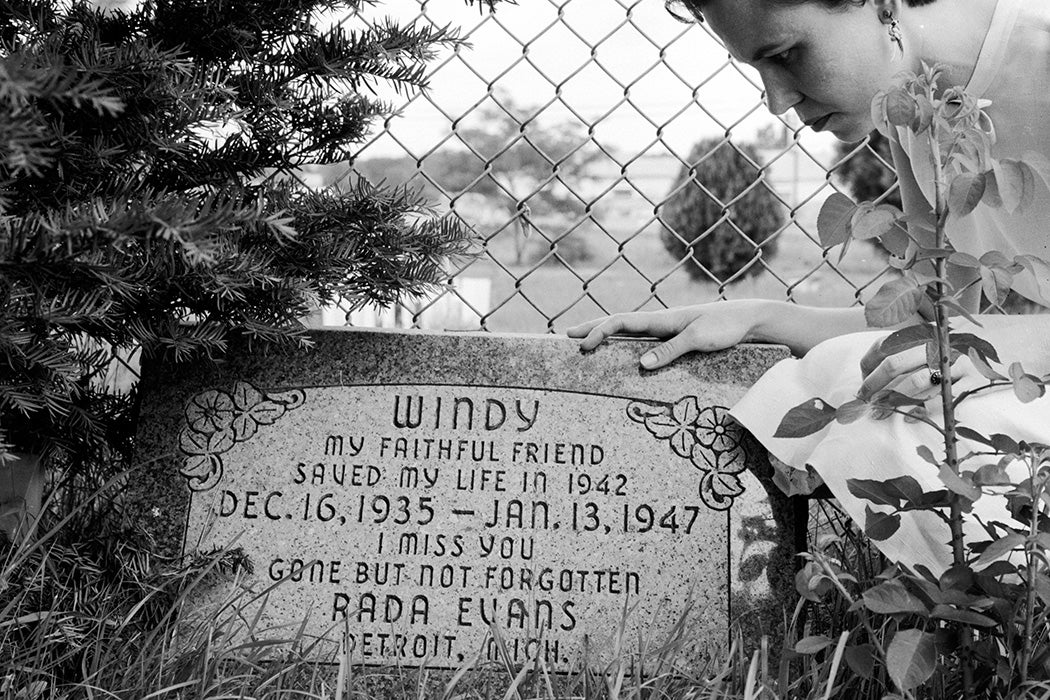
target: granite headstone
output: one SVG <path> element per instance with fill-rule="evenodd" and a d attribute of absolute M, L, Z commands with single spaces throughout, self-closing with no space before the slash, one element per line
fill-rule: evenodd
<path fill-rule="evenodd" d="M 354 663 L 452 668 L 505 655 L 515 663 L 541 656 L 554 672 L 607 662 L 618 638 L 660 644 L 683 619 L 694 641 L 682 654 L 699 660 L 727 643 L 732 581 L 740 552 L 731 552 L 742 511 L 754 510 L 765 495 L 748 471 L 758 452 L 726 411 L 785 350 L 779 347 L 751 346 L 686 359 L 654 373 L 639 369 L 638 358 L 653 342 L 615 339 L 586 355 L 565 337 L 347 330 L 315 331 L 311 352 L 258 354 L 235 350 L 215 366 L 145 365 L 139 436 L 140 461 L 152 463 L 135 482 L 133 503 L 165 553 L 174 556 L 238 546 L 252 566 L 236 585 L 266 592 L 260 617 L 276 627 L 303 622 L 311 636 L 341 637 Z"/>

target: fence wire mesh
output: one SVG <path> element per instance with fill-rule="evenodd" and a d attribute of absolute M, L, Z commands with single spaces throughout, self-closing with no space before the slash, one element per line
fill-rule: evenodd
<path fill-rule="evenodd" d="M 385 310 L 326 309 L 318 313 L 315 323 L 416 327 L 435 329 L 552 332 L 600 314 L 730 298 L 763 297 L 824 306 L 861 304 L 875 281 L 886 272 L 885 260 L 873 246 L 855 245 L 845 257 L 821 251 L 815 223 L 821 202 L 834 190 L 850 192 L 838 175 L 850 159 L 863 159 L 874 181 L 889 181 L 889 191 L 867 192 L 868 197 L 892 197 L 892 168 L 869 143 L 837 148 L 829 136 L 811 133 L 789 115 L 772 116 L 763 107 L 761 82 L 750 68 L 736 64 L 706 26 L 677 22 L 658 0 L 535 0 L 491 13 L 430 0 L 396 0 L 339 20 L 350 25 L 396 20 L 436 26 L 459 25 L 466 43 L 431 62 L 429 91 L 392 97 L 399 109 L 357 152 L 351 168 L 314 168 L 302 175 L 308 186 L 339 186 L 356 177 L 420 187 L 436 207 L 476 229 L 480 255 L 449 267 L 448 288 L 430 297 Z M 698 224 L 669 221 L 676 195 L 697 188 L 714 206 L 716 215 Z M 750 165 L 750 180 L 735 191 L 727 190 L 714 156 L 727 148 Z M 775 224 L 757 233 L 749 221 L 747 200 L 758 192 L 779 212 Z M 720 248 L 730 248 L 738 260 L 727 268 L 695 261 L 694 251 L 725 257 Z"/>
<path fill-rule="evenodd" d="M 823 199 L 836 190 L 878 201 L 895 195 L 895 176 L 887 155 L 868 141 L 843 147 L 802 127 L 791 115 L 771 116 L 763 106 L 762 85 L 754 72 L 733 62 L 717 38 L 703 25 L 681 23 L 666 12 L 662 0 L 536 0 L 487 12 L 453 0 L 389 0 L 328 21 L 361 26 L 387 21 L 459 27 L 465 43 L 430 62 L 429 91 L 386 95 L 395 109 L 346 165 L 306 167 L 298 176 L 307 188 L 346 187 L 356 178 L 420 188 L 437 210 L 457 218 L 478 232 L 479 255 L 450 265 L 447 284 L 434 294 L 385 309 L 352 307 L 349 303 L 317 310 L 306 322 L 310 326 L 344 325 L 514 332 L 557 332 L 598 315 L 733 298 L 771 298 L 821 306 L 860 304 L 889 269 L 882 254 L 870 244 L 856 243 L 844 257 L 821 250 L 815 229 Z M 701 191 L 717 211 L 700 226 L 676 226 L 666 219 L 672 200 L 687 188 Z M 704 166 L 727 148 L 750 165 L 750 178 L 728 195 L 719 194 L 727 174 Z M 754 191 L 764 192 L 781 214 L 777 224 L 755 235 L 741 209 Z M 139 379 L 139 348 L 115 355 L 103 384 L 120 392 Z M 721 272 L 696 262 L 691 251 L 724 246 L 726 230 L 737 239 L 735 268 Z M 851 168 L 856 173 L 847 187 L 840 175 Z"/>

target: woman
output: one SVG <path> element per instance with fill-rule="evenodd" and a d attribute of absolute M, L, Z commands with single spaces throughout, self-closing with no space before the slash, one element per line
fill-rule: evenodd
<path fill-rule="evenodd" d="M 856 142 L 872 130 L 871 101 L 901 70 L 921 71 L 922 64 L 947 66 L 941 86 L 961 85 L 971 95 L 991 102 L 985 109 L 995 129 L 994 157 L 1015 158 L 1030 150 L 1050 158 L 1050 5 L 1046 0 L 776 0 L 682 0 L 678 4 L 711 26 L 737 60 L 754 66 L 763 80 L 768 108 L 777 115 L 793 110 L 808 127 Z M 732 412 L 779 459 L 799 469 L 811 464 L 854 519 L 862 523 L 870 502 L 852 497 L 846 486 L 846 478 L 886 479 L 903 474 L 915 476 L 927 491 L 943 489 L 935 468 L 917 457 L 915 448 L 923 444 L 936 451 L 942 440 L 932 428 L 894 416 L 881 422 L 867 417 L 848 425 L 834 424 L 808 439 L 780 439 L 771 437 L 789 408 L 815 396 L 835 405 L 887 388 L 927 399 L 937 394 L 922 348 L 885 357 L 877 345 L 888 331 L 867 329 L 862 308 L 824 309 L 763 300 L 739 300 L 649 312 L 625 313 L 599 319 L 568 329 L 586 351 L 596 348 L 606 336 L 623 333 L 653 335 L 668 340 L 640 359 L 643 367 L 656 370 L 689 351 L 716 351 L 743 342 L 783 343 L 802 359 L 787 360 L 770 370 Z M 1036 181 L 1033 205 L 1011 213 L 980 204 L 970 217 L 948 219 L 948 236 L 956 249 L 978 256 L 990 250 L 1050 258 L 1050 189 Z M 1020 439 L 1050 443 L 1050 395 L 1023 406 L 1005 390 L 982 393 L 960 405 L 960 422 L 985 433 L 998 432 Z M 1050 316 L 979 316 L 982 326 L 965 328 L 992 341 L 1005 365 L 1019 360 L 1030 374 L 1050 373 Z M 889 558 L 910 566 L 921 564 L 936 573 L 951 565 L 948 529 L 930 513 L 908 513 L 898 533 L 879 544 Z M 927 215 L 931 208 L 933 175 L 921 142 L 911 142 L 904 133 L 893 152 L 906 214 Z M 1050 276 L 1028 273 L 1015 279 L 1014 289 L 1035 302 L 1050 306 Z M 958 391 L 984 383 L 966 358 L 956 361 L 950 379 Z M 978 500 L 978 513 L 993 520 L 1010 520 L 1003 497 Z M 988 538 L 973 517 L 966 526 L 970 543 Z M 964 285 L 974 270 L 949 269 L 953 282 Z M 865 353 L 872 371 L 862 376 L 860 365 Z M 927 406 L 939 415 L 935 400 Z"/>

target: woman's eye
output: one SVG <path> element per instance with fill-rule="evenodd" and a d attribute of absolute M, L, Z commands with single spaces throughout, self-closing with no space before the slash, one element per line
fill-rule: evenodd
<path fill-rule="evenodd" d="M 779 53 L 773 55 L 769 58 L 778 63 L 785 63 L 789 62 L 794 55 L 794 47 L 786 49 Z"/>

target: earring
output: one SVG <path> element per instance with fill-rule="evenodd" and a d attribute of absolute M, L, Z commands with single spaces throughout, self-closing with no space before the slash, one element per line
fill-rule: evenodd
<path fill-rule="evenodd" d="M 883 21 L 889 24 L 888 31 L 889 36 L 892 42 L 894 42 L 901 57 L 904 51 L 902 34 L 900 30 L 898 21 L 891 11 L 887 10 L 883 12 Z"/>

